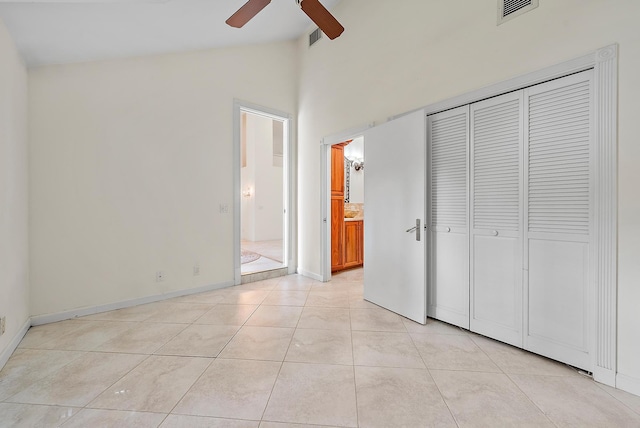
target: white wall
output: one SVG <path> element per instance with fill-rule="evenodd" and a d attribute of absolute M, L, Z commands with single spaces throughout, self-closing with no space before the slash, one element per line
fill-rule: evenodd
<path fill-rule="evenodd" d="M 364 170 L 357 171 L 351 166 L 350 182 L 349 189 L 350 203 L 364 203 Z M 352 142 L 345 146 L 344 153 L 345 157 L 349 159 L 364 159 L 364 137 L 360 136 L 361 137 L 354 138 Z"/>
<path fill-rule="evenodd" d="M 274 165 L 273 149 L 274 137 L 274 128 L 272 119 L 252 114 L 246 114 L 246 132 L 247 166 L 241 170 L 242 189 L 251 188 L 251 197 L 242 197 L 242 239 L 253 241 L 275 240 L 283 238 L 283 169 L 282 164 Z"/>
<path fill-rule="evenodd" d="M 640 133 L 640 32 L 638 28 L 640 2 L 636 0 L 541 0 L 538 9 L 496 27 L 496 0 L 463 1 L 464 7 L 452 7 L 450 0 L 377 2 L 352 0 L 340 3 L 333 12 L 346 28 L 345 34 L 334 41 L 322 40 L 310 49 L 306 48 L 306 36 L 299 40 L 300 63 L 299 124 L 299 263 L 302 269 L 319 275 L 321 271 L 319 141 L 326 136 L 375 121 L 382 122 L 388 117 L 574 58 L 615 42 L 619 45 L 619 372 L 636 380 L 640 389 L 640 310 L 640 200 L 637 189 L 640 178 L 640 145 L 637 140 Z"/>
<path fill-rule="evenodd" d="M 273 44 L 101 62 L 47 67 L 32 70 L 29 74 L 30 144 L 31 251 L 32 315 L 39 315 L 233 281 L 233 98 L 289 112 L 296 111 L 296 46 L 293 41 Z M 155 283 L 155 271 L 165 271 L 165 282 Z M 200 276 L 192 276 L 195 262 L 200 263 Z M 221 213 L 220 205 L 228 205 L 228 213 Z"/>
<path fill-rule="evenodd" d="M 3 23 L 0 20 L 0 317 L 6 316 L 6 333 L 0 337 L 0 359 L 2 361 L 3 353 L 16 338 L 29 318 L 28 228 L 28 162 L 27 133 L 27 72 Z M 0 361 L 0 369 L 4 362 Z"/>

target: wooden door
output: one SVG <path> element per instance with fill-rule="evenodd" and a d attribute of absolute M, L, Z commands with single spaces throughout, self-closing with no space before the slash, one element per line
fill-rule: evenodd
<path fill-rule="evenodd" d="M 344 193 L 345 179 L 344 175 L 345 171 L 344 162 L 344 144 L 338 144 L 331 146 L 331 192 L 332 196 L 342 196 L 344 199 Z"/>
<path fill-rule="evenodd" d="M 344 268 L 344 200 L 342 195 L 341 195 L 331 197 L 331 268 L 333 272 Z"/>
<path fill-rule="evenodd" d="M 358 256 L 359 264 L 362 265 L 364 264 L 364 221 L 360 221 L 359 224 L 359 241 Z"/>
<path fill-rule="evenodd" d="M 331 146 L 331 221 L 330 225 L 331 229 L 331 271 L 336 271 L 344 268 L 344 143 Z"/>
<path fill-rule="evenodd" d="M 362 263 L 362 246 L 361 237 L 362 221 L 345 221 L 344 232 L 344 267 L 347 268 L 358 266 Z"/>
<path fill-rule="evenodd" d="M 523 92 L 518 91 L 470 105 L 471 120 L 471 173 L 470 224 L 471 228 L 470 249 L 470 330 L 516 346 L 522 346 L 522 217 L 522 188 Z"/>

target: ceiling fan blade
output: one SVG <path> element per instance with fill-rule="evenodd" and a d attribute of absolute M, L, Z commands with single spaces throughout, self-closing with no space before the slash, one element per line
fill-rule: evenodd
<path fill-rule="evenodd" d="M 122 4 L 158 3 L 167 3 L 173 0 L 0 0 L 0 4 L 3 3 L 32 4 L 111 4 L 115 3 Z"/>
<path fill-rule="evenodd" d="M 227 24 L 233 27 L 238 28 L 242 27 L 250 20 L 255 16 L 271 2 L 271 0 L 249 0 L 237 11 L 228 19 L 226 21 Z"/>
<path fill-rule="evenodd" d="M 315 24 L 332 40 L 340 36 L 343 32 L 344 28 L 330 12 L 317 0 L 301 0 L 301 7 L 304 13 L 308 15 Z"/>

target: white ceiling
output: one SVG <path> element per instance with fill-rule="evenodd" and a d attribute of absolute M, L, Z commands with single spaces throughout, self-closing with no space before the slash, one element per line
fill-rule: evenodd
<path fill-rule="evenodd" d="M 0 19 L 4 22 L 28 66 L 77 62 L 205 49 L 218 47 L 261 43 L 295 39 L 312 27 L 313 23 L 297 6 L 295 0 L 275 0 L 241 29 L 232 28 L 225 24 L 225 20 L 244 4 L 245 0 L 0 0 Z M 325 7 L 330 10 L 341 0 L 320 0 Z"/>

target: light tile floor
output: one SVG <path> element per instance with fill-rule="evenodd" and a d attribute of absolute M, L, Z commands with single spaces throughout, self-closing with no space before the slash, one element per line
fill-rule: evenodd
<path fill-rule="evenodd" d="M 241 274 L 248 274 L 267 271 L 285 267 L 283 260 L 283 240 L 253 241 L 241 240 L 241 249 L 251 251 L 259 254 L 262 256 L 254 261 L 249 263 L 241 264 Z"/>
<path fill-rule="evenodd" d="M 298 276 L 288 276 L 32 328 L 0 374 L 0 427 L 232 427 L 277 428 L 313 426 L 383 427 L 555 427 L 640 427 L 640 398 L 596 383 L 569 367 L 434 320 L 423 327 L 363 300 L 362 269 L 336 274 L 329 285 Z"/>

